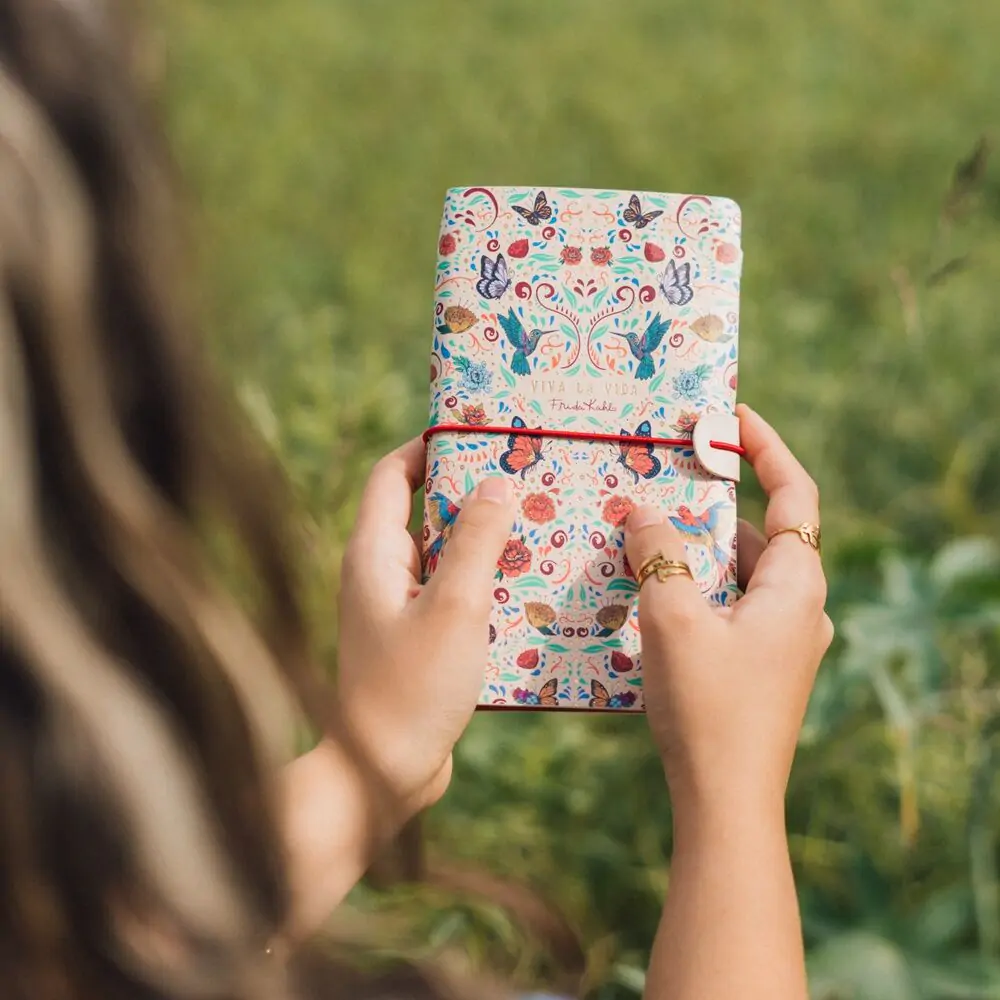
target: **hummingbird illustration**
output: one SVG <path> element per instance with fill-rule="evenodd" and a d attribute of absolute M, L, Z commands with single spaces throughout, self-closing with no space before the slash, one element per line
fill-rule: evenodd
<path fill-rule="evenodd" d="M 727 566 L 730 561 L 730 554 L 719 546 L 715 538 L 715 532 L 718 526 L 718 513 L 726 504 L 718 502 L 699 515 L 694 514 L 688 506 L 682 505 L 678 507 L 676 516 L 670 515 L 669 520 L 686 538 L 696 544 L 700 544 L 711 550 L 720 566 Z"/>
<path fill-rule="evenodd" d="M 523 376 L 530 375 L 531 369 L 527 359 L 535 351 L 542 333 L 540 329 L 532 329 L 531 333 L 526 332 L 524 327 L 511 308 L 507 316 L 498 315 L 498 319 L 515 351 L 511 363 L 511 369 L 515 374 Z"/>
<path fill-rule="evenodd" d="M 429 520 L 433 526 L 439 533 L 427 549 L 425 555 L 425 570 L 427 574 L 433 573 L 439 560 L 445 544 L 450 537 L 454 523 L 461 509 L 443 494 L 438 492 L 427 497 L 427 505 Z"/>
<path fill-rule="evenodd" d="M 641 339 L 636 333 L 624 333 L 616 332 L 616 335 L 622 337 L 628 341 L 632 354 L 639 362 L 635 372 L 635 378 L 643 380 L 649 380 L 654 375 L 654 367 L 651 355 L 659 346 L 672 321 L 668 320 L 661 320 L 661 314 L 657 313 L 648 326 Z"/>

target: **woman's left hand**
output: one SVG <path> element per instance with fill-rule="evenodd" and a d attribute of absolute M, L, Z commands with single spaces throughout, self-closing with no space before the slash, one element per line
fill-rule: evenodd
<path fill-rule="evenodd" d="M 516 509 L 510 482 L 502 478 L 487 478 L 464 501 L 435 574 L 425 586 L 421 581 L 421 552 L 408 530 L 415 492 L 424 485 L 425 447 L 417 438 L 382 459 L 375 467 L 364 491 L 357 523 L 344 555 L 340 603 L 339 689 L 341 712 L 353 736 L 394 795 L 415 813 L 442 796 L 450 780 L 452 748 L 472 718 L 482 687 L 488 656 L 488 629 L 497 562 L 510 535 Z"/>

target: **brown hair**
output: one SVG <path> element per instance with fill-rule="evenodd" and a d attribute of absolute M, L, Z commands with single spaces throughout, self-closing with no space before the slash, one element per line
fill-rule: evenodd
<path fill-rule="evenodd" d="M 406 968 L 381 977 L 316 950 L 285 968 L 265 947 L 287 924 L 290 901 L 272 791 L 272 774 L 289 757 L 296 704 L 333 704 L 317 693 L 296 586 L 280 480 L 209 374 L 178 291 L 183 285 L 169 158 L 134 83 L 134 45 L 108 0 L 0 0 L 0 733 L 0 979 L 10 1000 L 109 1000 L 142 998 L 451 997 L 454 989 L 436 974 Z M 206 555 L 205 524 L 230 530 L 247 559 L 255 604 L 255 627 L 217 583 Z M 546 908 L 529 903 L 524 918 L 559 942 L 567 965 L 583 962 L 574 937 Z M 437 881 L 471 892 L 484 887 L 471 875 L 440 870 Z M 517 892 L 504 891 L 500 902 L 518 910 Z"/>

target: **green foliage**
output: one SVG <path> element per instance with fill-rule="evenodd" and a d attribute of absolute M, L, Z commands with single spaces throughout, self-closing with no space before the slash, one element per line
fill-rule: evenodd
<path fill-rule="evenodd" d="M 319 648 L 333 652 L 336 569 L 369 464 L 423 424 L 437 220 L 445 188 L 460 183 L 523 183 L 707 192 L 734 196 L 744 208 L 745 266 L 740 394 L 777 425 L 822 485 L 832 613 L 841 635 L 817 686 L 789 795 L 789 824 L 806 923 L 815 996 L 824 1000 L 999 997 L 1000 661 L 995 537 L 1000 536 L 1000 437 L 997 273 L 1000 269 L 1000 173 L 979 138 L 996 124 L 1000 6 L 975 0 L 847 0 L 829 5 L 780 0 L 683 5 L 679 0 L 510 0 L 502 4 L 326 0 L 174 0 L 157 4 L 168 56 L 168 109 L 172 134 L 189 187 L 209 342 L 259 429 L 278 450 L 299 497 Z M 454 790 L 430 818 L 434 849 L 540 884 L 565 907 L 592 947 L 597 997 L 636 996 L 668 873 L 670 813 L 641 719 L 487 716 L 476 720 L 460 751 Z M 423 948 L 459 947 L 477 960 L 496 961 L 530 943 L 496 910 L 476 903 L 392 898 L 419 922 Z M 511 970 L 528 982 L 542 967 L 529 958 Z M 743 511 L 759 515 L 759 492 L 746 486 Z M 387 906 L 363 892 L 361 906 Z"/>

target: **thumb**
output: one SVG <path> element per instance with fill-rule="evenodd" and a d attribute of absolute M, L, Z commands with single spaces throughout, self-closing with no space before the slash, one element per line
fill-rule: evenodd
<path fill-rule="evenodd" d="M 515 514 L 514 492 L 508 480 L 498 477 L 491 477 L 482 481 L 466 501 L 452 528 L 451 536 L 442 554 L 439 567 L 427 585 L 426 592 L 431 601 L 460 606 L 468 612 L 481 609 L 484 615 L 489 611 L 493 581 L 497 570 L 497 562 L 509 538 Z"/>
<path fill-rule="evenodd" d="M 661 581 L 653 574 L 641 587 L 639 608 L 641 629 L 644 618 L 649 623 L 689 623 L 711 614 L 696 583 L 686 575 L 672 575 Z M 628 559 L 635 573 L 652 557 L 660 554 L 665 560 L 688 563 L 683 536 L 669 521 L 664 511 L 652 506 L 640 506 L 633 511 L 626 522 L 625 540 Z"/>

